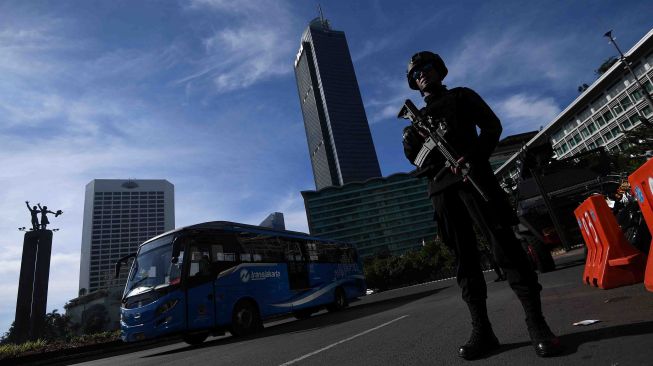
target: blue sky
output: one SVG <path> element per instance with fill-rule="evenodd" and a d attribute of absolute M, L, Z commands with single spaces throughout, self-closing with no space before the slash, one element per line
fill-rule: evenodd
<path fill-rule="evenodd" d="M 58 308 L 77 295 L 84 187 L 93 178 L 118 178 L 167 179 L 175 185 L 177 226 L 212 220 L 229 220 L 257 224 L 272 211 L 283 211 L 289 229 L 308 231 L 300 190 L 315 189 L 292 65 L 303 30 L 317 13 L 315 1 L 205 0 L 81 1 L 0 1 L 0 186 L 0 298 L 0 333 L 13 322 L 23 236 L 16 228 L 30 224 L 24 201 L 39 202 L 66 213 L 51 222 L 62 230 L 55 234 L 47 310 Z M 425 1 L 398 2 L 372 1 L 322 1 L 322 7 L 334 30 L 345 30 L 383 175 L 411 170 L 401 151 L 401 130 L 405 123 L 394 118 L 405 97 L 419 98 L 405 83 L 405 65 L 411 54 L 422 49 L 440 53 L 450 69 L 445 85 L 471 87 L 484 97 L 504 123 L 504 135 L 533 130 L 547 124 L 578 95 L 576 86 L 596 80 L 593 70 L 616 51 L 601 35 L 612 28 L 622 49 L 628 49 L 652 28 L 653 3 L 646 1 L 566 1 L 525 3 L 521 1 Z"/>

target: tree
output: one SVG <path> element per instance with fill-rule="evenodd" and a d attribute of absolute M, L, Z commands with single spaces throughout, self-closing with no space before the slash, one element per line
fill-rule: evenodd
<path fill-rule="evenodd" d="M 0 340 L 0 344 L 18 343 L 15 332 L 16 331 L 15 326 L 15 322 L 12 322 L 12 323 L 8 331 L 4 334 Z"/>
<path fill-rule="evenodd" d="M 42 323 L 44 328 L 40 330 L 38 338 L 41 339 L 50 341 L 55 340 L 65 340 L 72 336 L 74 327 L 70 319 L 67 315 L 59 314 L 57 309 L 55 309 L 51 312 L 46 314 Z M 9 329 L 4 335 L 0 341 L 0 344 L 14 343 L 19 343 L 19 341 L 16 337 L 15 331 L 15 323 L 13 323 Z"/>
<path fill-rule="evenodd" d="M 108 314 L 106 307 L 100 304 L 96 304 L 83 311 L 82 316 L 82 329 L 84 334 L 91 334 L 100 332 L 104 331 L 104 328 L 107 322 L 109 321 Z"/>
<path fill-rule="evenodd" d="M 44 327 L 41 338 L 49 340 L 65 339 L 72 336 L 72 323 L 69 317 L 63 314 L 59 314 L 57 309 L 55 309 L 50 313 L 46 314 L 45 318 Z"/>
<path fill-rule="evenodd" d="M 367 258 L 364 263 L 364 270 L 368 287 L 379 290 L 385 290 L 434 280 L 442 278 L 451 274 L 454 260 L 452 255 L 440 240 L 436 239 L 427 243 L 418 250 L 410 251 L 405 253 L 400 256 L 395 256 L 384 253 L 378 256 Z"/>
<path fill-rule="evenodd" d="M 618 61 L 618 59 L 612 56 L 607 59 L 600 65 L 598 69 L 594 70 L 595 74 L 599 77 L 608 70 Z"/>
<path fill-rule="evenodd" d="M 622 144 L 625 148 L 621 151 L 615 151 L 614 156 L 618 161 L 618 165 L 625 171 L 629 173 L 633 172 L 647 160 L 648 156 L 653 149 L 653 129 L 641 123 L 638 127 L 624 133 Z"/>

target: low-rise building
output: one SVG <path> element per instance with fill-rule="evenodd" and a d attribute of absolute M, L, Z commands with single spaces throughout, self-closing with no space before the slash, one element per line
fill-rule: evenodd
<path fill-rule="evenodd" d="M 653 112 L 632 74 L 625 70 L 623 62 L 618 61 L 605 72 L 556 117 L 525 145 L 533 146 L 546 141 L 550 141 L 557 159 L 569 157 L 581 152 L 603 146 L 606 150 L 622 150 L 624 133 L 640 125 L 640 118 L 651 120 Z M 640 82 L 649 94 L 653 91 L 653 28 L 629 50 L 625 55 L 631 63 L 631 67 Z M 515 154 L 494 172 L 502 178 L 516 178 L 519 173 L 518 154 Z"/>
<path fill-rule="evenodd" d="M 79 325 L 78 329 L 79 333 L 91 333 L 103 331 L 110 331 L 120 329 L 120 314 L 121 298 L 124 288 L 116 286 L 102 289 L 86 294 L 82 294 L 78 297 L 68 301 L 68 303 L 64 305 L 65 313 L 71 320 L 73 324 Z"/>

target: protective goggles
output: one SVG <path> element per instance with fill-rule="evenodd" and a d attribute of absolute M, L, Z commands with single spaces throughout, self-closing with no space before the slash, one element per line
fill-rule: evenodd
<path fill-rule="evenodd" d="M 420 77 L 422 73 L 427 73 L 435 68 L 434 67 L 431 63 L 429 63 L 422 66 L 418 67 L 417 67 L 411 72 L 410 76 L 412 80 L 416 81 Z"/>

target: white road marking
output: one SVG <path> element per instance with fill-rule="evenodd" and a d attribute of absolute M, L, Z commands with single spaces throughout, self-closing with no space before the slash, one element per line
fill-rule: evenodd
<path fill-rule="evenodd" d="M 342 340 L 307 354 L 295 359 L 282 364 L 279 366 L 285 366 L 293 364 L 312 356 L 346 342 L 381 328 L 391 324 L 408 316 L 409 315 L 403 315 L 403 316 L 387 322 L 375 327 Z"/>

